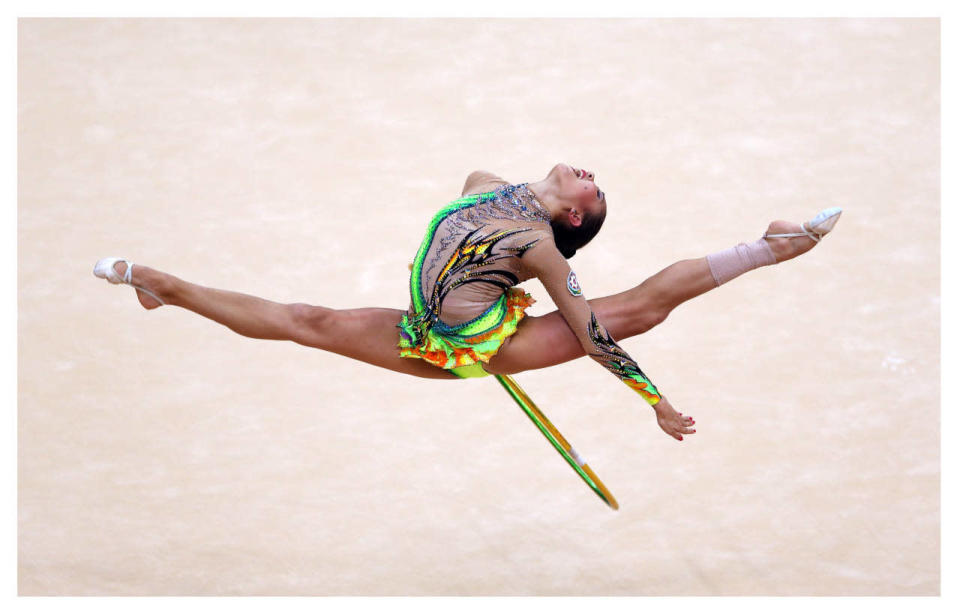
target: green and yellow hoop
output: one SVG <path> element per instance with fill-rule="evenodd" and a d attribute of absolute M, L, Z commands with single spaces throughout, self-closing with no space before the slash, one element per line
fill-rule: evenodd
<path fill-rule="evenodd" d="M 522 389 L 514 379 L 507 375 L 494 375 L 499 382 L 560 454 L 594 492 L 613 510 L 620 508 L 614 497 L 585 461 L 580 457 L 569 443 Z"/>

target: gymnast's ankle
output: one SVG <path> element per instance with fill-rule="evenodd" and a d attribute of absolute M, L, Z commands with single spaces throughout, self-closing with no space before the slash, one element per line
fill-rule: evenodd
<path fill-rule="evenodd" d="M 719 286 L 751 270 L 764 266 L 775 264 L 777 260 L 767 240 L 762 238 L 750 243 L 741 243 L 733 247 L 707 255 L 707 261 L 715 281 Z"/>

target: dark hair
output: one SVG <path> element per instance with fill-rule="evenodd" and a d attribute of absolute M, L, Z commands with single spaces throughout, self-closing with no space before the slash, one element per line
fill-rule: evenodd
<path fill-rule="evenodd" d="M 598 214 L 584 214 L 581 224 L 576 227 L 570 226 L 569 222 L 552 220 L 551 225 L 556 246 L 565 259 L 572 258 L 579 248 L 583 247 L 593 239 L 599 231 L 605 219 L 606 213 L 606 207 L 604 202 L 604 206 Z"/>

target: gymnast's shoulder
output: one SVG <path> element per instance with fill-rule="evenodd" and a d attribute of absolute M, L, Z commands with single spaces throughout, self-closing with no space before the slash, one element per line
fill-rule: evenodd
<path fill-rule="evenodd" d="M 463 196 L 491 191 L 499 186 L 508 184 L 508 182 L 491 172 L 482 170 L 476 170 L 469 174 L 465 182 L 462 192 Z"/>

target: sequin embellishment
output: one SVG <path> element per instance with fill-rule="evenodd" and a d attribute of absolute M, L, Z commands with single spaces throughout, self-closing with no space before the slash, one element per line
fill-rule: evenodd
<path fill-rule="evenodd" d="M 575 273 L 571 270 L 567 278 L 567 288 L 571 295 L 576 296 L 582 296 L 582 290 L 577 279 Z"/>

